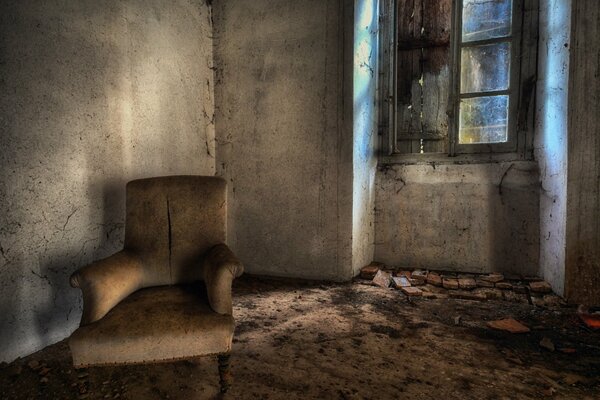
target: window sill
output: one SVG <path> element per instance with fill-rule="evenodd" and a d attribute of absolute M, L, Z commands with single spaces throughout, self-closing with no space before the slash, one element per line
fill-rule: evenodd
<path fill-rule="evenodd" d="M 427 153 L 425 154 L 396 154 L 381 156 L 379 158 L 379 165 L 452 165 L 475 164 L 485 164 L 524 161 L 534 161 L 532 156 L 526 158 L 523 154 L 515 153 L 463 154 L 452 156 L 442 153 Z"/>

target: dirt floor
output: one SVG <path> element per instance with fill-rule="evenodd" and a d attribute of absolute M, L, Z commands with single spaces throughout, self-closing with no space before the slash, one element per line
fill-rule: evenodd
<path fill-rule="evenodd" d="M 581 324 L 573 308 L 565 307 L 551 309 L 504 301 L 477 301 L 450 299 L 440 293 L 436 299 L 424 298 L 409 299 L 397 290 L 377 288 L 361 284 L 326 284 L 276 281 L 245 277 L 235 283 L 235 315 L 238 324 L 234 341 L 233 366 L 235 385 L 224 398 L 239 399 L 442 399 L 600 399 L 600 332 L 591 331 Z M 66 342 L 61 342 L 0 369 L 0 399 L 192 399 L 219 398 L 217 364 L 215 359 L 207 358 L 196 361 L 139 366 L 107 367 L 74 370 L 70 363 L 70 354 Z M 513 317 L 532 328 L 530 333 L 512 334 L 488 328 L 485 321 Z M 554 352 L 539 345 L 542 340 L 550 348 L 555 347 Z"/>

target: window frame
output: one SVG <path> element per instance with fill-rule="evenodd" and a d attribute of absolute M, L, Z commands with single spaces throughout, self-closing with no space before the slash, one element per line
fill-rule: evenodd
<path fill-rule="evenodd" d="M 511 41 L 511 64 L 509 88 L 507 92 L 509 96 L 509 115 L 508 142 L 498 143 L 458 144 L 458 138 L 460 97 L 460 67 L 462 28 L 462 12 L 463 0 L 452 0 L 452 20 L 450 54 L 450 72 L 448 113 L 448 153 L 402 153 L 397 150 L 397 103 L 396 92 L 398 84 L 396 70 L 398 53 L 397 2 L 402 0 L 382 0 L 380 21 L 381 23 L 380 80 L 382 87 L 380 91 L 380 162 L 384 164 L 402 163 L 401 164 L 458 162 L 463 163 L 494 162 L 533 159 L 533 142 L 535 99 L 535 79 L 537 67 L 538 15 L 538 0 L 513 0 L 511 36 L 470 42 L 467 46 Z"/>

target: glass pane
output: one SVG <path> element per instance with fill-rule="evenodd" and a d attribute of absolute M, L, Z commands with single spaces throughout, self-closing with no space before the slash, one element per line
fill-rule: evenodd
<path fill-rule="evenodd" d="M 508 108 L 509 100 L 507 95 L 493 96 L 462 99 L 460 105 L 459 144 L 494 143 L 506 142 L 508 139 Z"/>
<path fill-rule="evenodd" d="M 510 43 L 506 42 L 480 46 L 466 47 L 461 50 L 461 93 L 472 93 L 486 91 L 507 90 L 509 86 L 510 64 L 511 55 L 510 52 Z"/>
<path fill-rule="evenodd" d="M 509 36 L 511 32 L 512 10 L 512 0 L 463 0 L 462 31 L 462 41 L 464 42 Z"/>

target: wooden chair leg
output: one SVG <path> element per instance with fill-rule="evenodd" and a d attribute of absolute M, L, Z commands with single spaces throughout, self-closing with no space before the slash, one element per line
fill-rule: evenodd
<path fill-rule="evenodd" d="M 220 379 L 220 387 L 221 393 L 226 393 L 231 386 L 233 382 L 233 378 L 230 369 L 230 353 L 218 354 L 218 364 Z"/>

